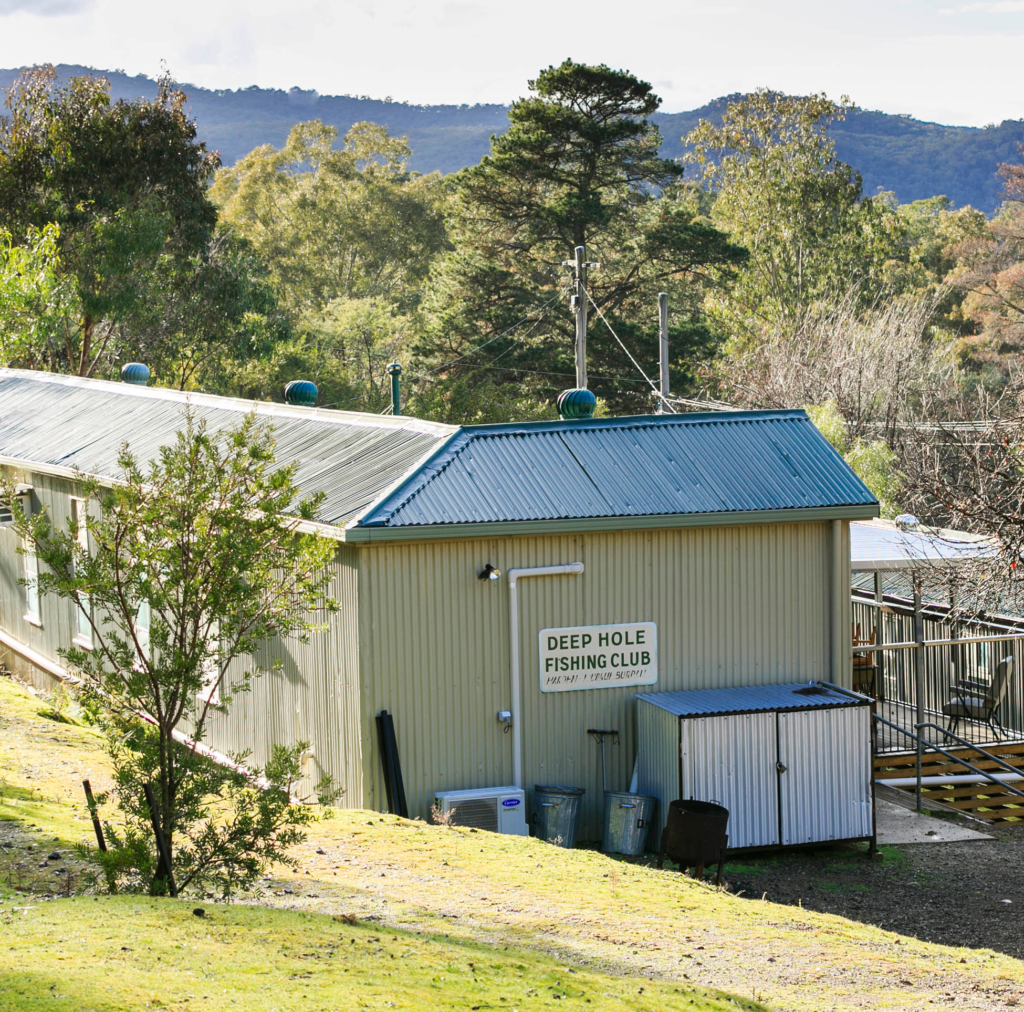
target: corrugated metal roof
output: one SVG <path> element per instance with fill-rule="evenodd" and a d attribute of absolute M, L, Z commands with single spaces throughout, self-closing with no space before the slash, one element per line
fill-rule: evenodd
<path fill-rule="evenodd" d="M 461 430 L 418 471 L 359 520 L 359 526 L 406 527 L 429 525 L 584 518 L 651 516 L 876 505 L 876 499 L 801 411 L 770 411 L 634 417 L 581 421 L 471 427 Z"/>
<path fill-rule="evenodd" d="M 297 482 L 305 495 L 322 491 L 327 495 L 318 519 L 329 524 L 344 526 L 397 481 L 409 474 L 426 455 L 458 429 L 416 420 L 249 401 L 18 370 L 0 369 L 0 455 L 23 461 L 69 468 L 104 477 L 116 478 L 118 450 L 126 440 L 139 460 L 153 459 L 182 426 L 182 414 L 187 404 L 214 431 L 235 426 L 252 409 L 273 422 L 279 462 L 297 462 Z"/>
<path fill-rule="evenodd" d="M 850 528 L 851 552 L 851 568 L 855 571 L 874 571 L 878 570 L 944 568 L 998 555 L 999 549 L 991 540 L 982 539 L 963 532 L 902 529 L 890 521 L 878 521 L 852 522 Z"/>
<path fill-rule="evenodd" d="M 814 683 L 803 682 L 782 684 L 638 694 L 637 698 L 678 716 L 709 716 L 726 714 L 815 708 L 857 704 L 858 701 L 847 695 Z"/>
<path fill-rule="evenodd" d="M 297 461 L 297 482 L 305 494 L 324 492 L 326 497 L 318 519 L 327 524 L 382 531 L 488 523 L 675 516 L 847 507 L 871 510 L 877 501 L 801 411 L 739 412 L 496 425 L 456 428 L 405 417 L 398 418 L 242 400 L 27 371 L 0 369 L 0 457 L 116 478 L 118 449 L 126 440 L 140 460 L 150 460 L 180 429 L 186 404 L 215 431 L 236 425 L 244 413 L 254 410 L 274 423 L 278 461 Z"/>

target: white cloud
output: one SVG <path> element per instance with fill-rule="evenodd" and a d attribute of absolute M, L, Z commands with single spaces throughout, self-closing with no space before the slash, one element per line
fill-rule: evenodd
<path fill-rule="evenodd" d="M 77 14 L 94 7 L 95 0 L 0 0 L 0 17 L 23 11 L 41 17 L 52 17 Z"/>
<path fill-rule="evenodd" d="M 971 13 L 978 12 L 999 14 L 1010 13 L 1024 13 L 1024 0 L 994 0 L 994 2 L 977 2 L 947 12 L 964 13 Z"/>

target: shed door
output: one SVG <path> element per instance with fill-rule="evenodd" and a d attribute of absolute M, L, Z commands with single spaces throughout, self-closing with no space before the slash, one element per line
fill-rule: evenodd
<path fill-rule="evenodd" d="M 741 715 L 683 719 L 680 738 L 682 783 L 680 797 L 720 803 L 729 810 L 728 834 L 730 848 L 765 846 L 779 844 L 779 813 L 776 768 L 776 713 L 767 712 Z"/>
<path fill-rule="evenodd" d="M 870 836 L 872 829 L 870 714 L 868 706 L 851 706 L 779 713 L 778 717 L 779 795 L 781 807 L 781 841 L 783 845 L 856 838 Z"/>

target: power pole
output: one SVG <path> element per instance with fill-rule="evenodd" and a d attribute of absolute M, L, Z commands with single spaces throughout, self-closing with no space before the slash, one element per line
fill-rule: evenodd
<path fill-rule="evenodd" d="M 664 292 L 658 294 L 659 318 L 660 352 L 660 387 L 661 399 L 659 403 L 658 414 L 665 413 L 670 390 L 669 367 L 668 312 L 668 294 Z"/>
<path fill-rule="evenodd" d="M 583 244 L 574 249 L 575 259 L 571 261 L 564 261 L 563 266 L 573 267 L 574 282 L 573 293 L 570 299 L 570 305 L 575 314 L 575 350 L 576 388 L 587 389 L 586 341 L 588 309 L 587 304 L 587 269 L 591 267 L 600 267 L 600 263 L 586 261 L 586 249 Z"/>

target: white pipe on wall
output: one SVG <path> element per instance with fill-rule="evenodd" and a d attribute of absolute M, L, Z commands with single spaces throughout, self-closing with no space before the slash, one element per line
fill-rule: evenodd
<path fill-rule="evenodd" d="M 584 566 L 582 561 L 568 564 L 539 567 L 508 569 L 510 620 L 510 683 L 513 747 L 513 786 L 523 789 L 522 729 L 520 724 L 521 696 L 518 607 L 517 596 L 517 581 L 522 578 L 540 576 L 578 574 L 584 573 Z"/>
<path fill-rule="evenodd" d="M 845 585 L 848 581 L 846 577 L 846 561 L 844 557 L 843 532 L 843 521 L 834 519 L 831 523 L 831 542 L 832 554 L 831 575 L 831 615 L 830 619 L 831 635 L 831 654 L 830 661 L 831 681 L 840 685 L 844 685 L 844 651 L 850 650 L 851 639 L 844 613 L 845 600 L 849 595 Z"/>

